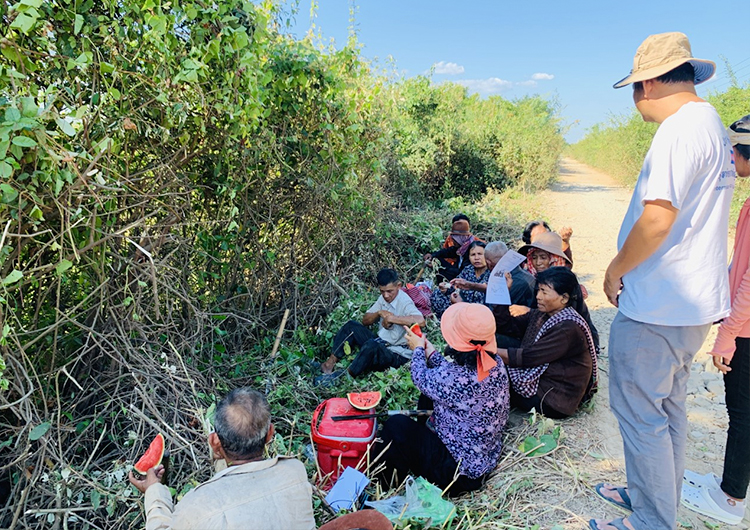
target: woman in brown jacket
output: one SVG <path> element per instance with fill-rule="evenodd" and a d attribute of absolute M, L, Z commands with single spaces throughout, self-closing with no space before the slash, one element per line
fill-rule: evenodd
<path fill-rule="evenodd" d="M 498 349 L 497 354 L 508 367 L 511 384 L 511 405 L 526 410 L 534 409 L 551 418 L 563 418 L 574 414 L 582 403 L 589 400 L 597 390 L 596 351 L 590 328 L 581 316 L 583 301 L 580 286 L 574 273 L 566 267 L 555 266 L 539 273 L 537 277 L 537 308 L 516 317 L 510 315 L 508 306 L 496 306 L 494 312 L 498 333 L 523 339 L 519 348 Z"/>

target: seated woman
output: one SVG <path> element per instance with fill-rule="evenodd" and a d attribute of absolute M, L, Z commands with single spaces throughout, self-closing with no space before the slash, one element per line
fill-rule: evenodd
<path fill-rule="evenodd" d="M 433 291 L 430 299 L 432 311 L 439 319 L 447 308 L 453 303 L 462 301 L 469 303 L 484 303 L 485 295 L 484 291 L 476 290 L 477 286 L 486 285 L 490 275 L 485 258 L 485 243 L 481 241 L 473 241 L 467 251 L 470 264 L 465 267 L 458 276 L 449 282 L 441 282 Z M 456 289 L 462 289 L 458 293 Z"/>
<path fill-rule="evenodd" d="M 426 266 L 432 265 L 432 259 L 436 259 L 440 262 L 440 267 L 438 271 L 438 281 L 449 281 L 458 276 L 467 263 L 466 258 L 466 253 L 470 244 L 479 239 L 471 233 L 471 227 L 469 218 L 464 214 L 458 214 L 453 217 L 451 230 L 441 248 L 437 251 L 423 255 Z"/>
<path fill-rule="evenodd" d="M 522 234 L 522 241 L 527 245 L 531 243 L 541 234 L 547 232 L 552 232 L 552 230 L 546 222 L 541 220 L 535 220 L 528 223 L 525 227 Z M 565 226 L 558 231 L 561 238 L 563 251 L 566 257 L 572 262 L 572 251 L 570 247 L 570 239 L 573 233 L 572 227 Z"/>
<path fill-rule="evenodd" d="M 508 306 L 495 306 L 494 313 L 498 332 L 523 339 L 519 348 L 498 349 L 497 354 L 508 367 L 511 384 L 511 405 L 527 411 L 533 408 L 551 418 L 563 418 L 574 414 L 582 403 L 589 400 L 596 391 L 597 383 L 596 350 L 589 326 L 579 313 L 583 302 L 579 284 L 574 273 L 567 268 L 556 266 L 539 273 L 537 277 L 537 308 L 517 317 L 511 316 Z"/>
<path fill-rule="evenodd" d="M 446 310 L 441 321 L 441 331 L 448 345 L 446 352 L 454 361 L 449 361 L 434 349 L 429 342 L 411 332 L 407 333 L 407 342 L 414 350 L 411 366 L 413 382 L 434 405 L 434 412 L 425 425 L 402 415 L 392 416 L 383 426 L 379 438 L 371 450 L 372 461 L 382 452 L 381 458 L 385 468 L 378 476 L 382 481 L 400 483 L 409 474 L 421 476 L 443 489 L 451 485 L 448 494 L 453 495 L 478 489 L 497 464 L 502 448 L 502 436 L 509 412 L 509 380 L 505 369 L 495 361 L 491 353 L 495 351 L 495 321 L 489 308 L 481 304 L 456 303 Z"/>

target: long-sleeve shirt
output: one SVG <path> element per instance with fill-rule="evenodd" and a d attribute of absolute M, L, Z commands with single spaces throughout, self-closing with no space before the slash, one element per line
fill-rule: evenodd
<path fill-rule="evenodd" d="M 422 392 L 434 401 L 433 424 L 438 435 L 459 465 L 460 473 L 470 478 L 478 478 L 492 470 L 497 464 L 502 448 L 502 436 L 509 412 L 509 379 L 502 363 L 490 370 L 489 375 L 482 382 L 478 381 L 476 369 L 450 362 L 435 351 L 427 362 L 423 348 L 417 348 L 412 357 L 411 370 L 413 382 Z"/>
<path fill-rule="evenodd" d="M 750 338 L 750 197 L 744 204 L 740 213 L 737 225 L 732 263 L 729 273 L 729 279 L 731 302 L 731 308 L 730 315 L 723 320 L 719 328 L 717 337 L 711 352 L 718 354 L 728 360 L 732 359 L 735 349 L 735 341 L 736 337 Z"/>
<path fill-rule="evenodd" d="M 304 465 L 296 459 L 278 457 L 229 467 L 187 493 L 178 504 L 174 505 L 168 488 L 161 484 L 154 484 L 147 489 L 145 494 L 146 530 L 287 530 L 292 529 L 311 530 L 316 528 L 312 505 L 312 489 L 308 481 Z"/>
<path fill-rule="evenodd" d="M 522 338 L 521 346 L 517 348 L 508 348 L 509 367 L 526 368 L 549 364 L 539 379 L 537 394 L 547 404 L 556 411 L 569 415 L 575 413 L 584 395 L 592 375 L 593 364 L 585 333 L 579 325 L 568 319 L 553 326 L 536 342 L 536 337 L 549 316 L 535 309 L 518 317 L 511 317 L 507 306 L 496 306 L 493 311 L 498 332 L 513 337 Z"/>

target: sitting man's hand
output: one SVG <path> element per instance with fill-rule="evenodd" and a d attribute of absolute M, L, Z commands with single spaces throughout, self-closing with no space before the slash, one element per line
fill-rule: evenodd
<path fill-rule="evenodd" d="M 142 479 L 136 479 L 132 471 L 129 473 L 128 478 L 131 484 L 143 494 L 152 484 L 160 483 L 165 471 L 163 464 L 156 467 L 149 469 L 146 474 L 146 477 Z"/>
<path fill-rule="evenodd" d="M 394 323 L 392 319 L 395 318 L 392 312 L 383 310 L 379 312 L 382 322 L 383 327 L 386 329 L 390 329 L 393 324 Z"/>
<path fill-rule="evenodd" d="M 426 253 L 425 255 L 424 253 L 423 259 L 425 263 L 426 264 L 430 264 L 430 263 L 432 259 L 432 254 L 428 253 Z"/>

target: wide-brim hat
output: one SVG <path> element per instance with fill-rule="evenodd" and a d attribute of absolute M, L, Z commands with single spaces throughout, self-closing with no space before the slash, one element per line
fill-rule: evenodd
<path fill-rule="evenodd" d="M 485 341 L 484 346 L 485 350 L 493 353 L 497 351 L 497 345 L 495 336 L 496 324 L 493 313 L 486 305 L 482 304 L 460 302 L 452 305 L 444 312 L 440 322 L 441 326 L 441 333 L 450 347 L 458 351 L 465 352 L 474 350 L 476 345 L 471 344 L 470 340 Z"/>
<path fill-rule="evenodd" d="M 537 248 L 561 257 L 570 263 L 572 263 L 569 258 L 565 254 L 562 245 L 562 238 L 556 232 L 542 232 L 529 244 L 523 246 L 517 251 L 523 255 L 527 255 L 529 250 L 533 248 Z"/>
<path fill-rule="evenodd" d="M 633 61 L 633 68 L 628 76 L 614 84 L 614 88 L 620 88 L 633 83 L 656 78 L 686 63 L 691 63 L 695 71 L 694 84 L 697 85 L 706 81 L 712 77 L 717 67 L 714 62 L 693 57 L 690 44 L 686 35 L 680 32 L 670 32 L 648 36 L 638 48 Z"/>

